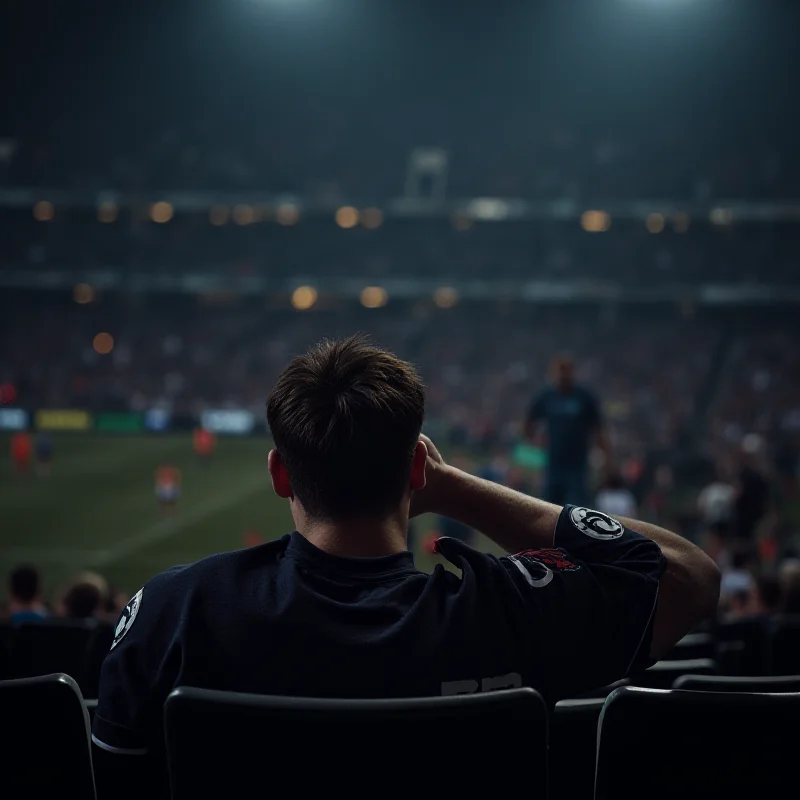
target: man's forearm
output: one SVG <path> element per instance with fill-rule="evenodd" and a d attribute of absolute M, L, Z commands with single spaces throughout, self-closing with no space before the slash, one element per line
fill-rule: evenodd
<path fill-rule="evenodd" d="M 431 510 L 438 514 L 449 517 L 485 534 L 508 552 L 513 553 L 528 549 L 551 547 L 555 526 L 562 508 L 450 467 L 445 467 L 438 486 L 436 507 Z"/>

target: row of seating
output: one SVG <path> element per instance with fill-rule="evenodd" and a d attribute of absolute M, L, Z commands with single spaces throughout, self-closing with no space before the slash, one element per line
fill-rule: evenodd
<path fill-rule="evenodd" d="M 86 697 L 96 697 L 101 665 L 113 639 L 113 628 L 110 624 L 91 620 L 48 620 L 16 626 L 0 623 L 0 680 L 63 672 L 74 677 Z M 730 675 L 776 675 L 800 673 L 800 616 L 785 616 L 719 624 L 707 632 L 690 634 L 681 640 L 666 661 L 686 661 L 711 658 L 723 673 Z M 672 680 L 661 683 L 644 682 L 639 685 L 667 688 Z M 697 666 L 692 672 L 705 669 Z"/>
<path fill-rule="evenodd" d="M 677 689 L 663 690 L 626 686 L 615 688 L 608 697 L 561 701 L 551 713 L 535 690 L 523 689 L 450 697 L 350 701 L 260 696 L 180 687 L 169 695 L 164 714 L 169 780 L 174 800 L 211 796 L 250 797 L 274 791 L 346 793 L 351 796 L 463 791 L 501 796 L 523 793 L 533 797 L 655 800 L 693 795 L 730 796 L 786 794 L 797 780 L 793 731 L 800 720 L 800 676 L 758 679 L 712 676 L 685 676 Z M 89 800 L 95 797 L 87 708 L 74 681 L 64 674 L 0 682 L 0 707 L 5 725 L 16 734 L 3 748 L 2 790 L 6 797 L 61 795 Z"/>
<path fill-rule="evenodd" d="M 49 619 L 38 622 L 30 622 L 18 626 L 0 624 L 0 680 L 19 678 L 63 672 L 74 677 L 85 697 L 97 697 L 101 665 L 113 641 L 113 625 L 92 619 L 78 620 Z"/>

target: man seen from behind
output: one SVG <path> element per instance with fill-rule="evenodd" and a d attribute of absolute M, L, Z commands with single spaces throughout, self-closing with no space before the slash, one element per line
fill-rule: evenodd
<path fill-rule="evenodd" d="M 359 338 L 319 344 L 292 361 L 280 376 L 268 400 L 267 415 L 275 446 L 267 461 L 274 491 L 289 504 L 296 531 L 265 544 L 215 556 L 156 575 L 133 597 L 118 623 L 111 651 L 104 662 L 92 738 L 98 748 L 126 760 L 138 755 L 163 760 L 163 703 L 172 689 L 180 685 L 278 695 L 347 698 L 435 696 L 532 686 L 551 702 L 619 679 L 661 657 L 698 622 L 716 610 L 719 578 L 715 565 L 703 552 L 677 535 L 645 523 L 612 517 L 580 506 L 558 507 L 448 466 L 432 442 L 421 434 L 425 397 L 422 382 L 411 365 Z M 447 516 L 488 536 L 512 556 L 484 554 L 455 539 L 441 538 L 436 548 L 461 574 L 437 566 L 431 575 L 416 570 L 406 539 L 409 518 L 425 512 Z"/>

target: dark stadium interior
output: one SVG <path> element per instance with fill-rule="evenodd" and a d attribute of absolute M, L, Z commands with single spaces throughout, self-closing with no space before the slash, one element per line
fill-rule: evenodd
<path fill-rule="evenodd" d="M 284 743 L 258 739 L 261 718 L 299 736 L 311 725 L 328 732 L 357 718 L 392 741 L 437 748 L 436 724 L 453 731 L 447 754 L 473 740 L 482 724 L 529 724 L 542 742 L 530 765 L 549 774 L 536 797 L 674 797 L 698 777 L 706 797 L 747 788 L 770 798 L 773 785 L 747 766 L 758 763 L 790 792 L 800 781 L 780 725 L 797 726 L 800 666 L 800 121 L 800 3 L 738 0 L 214 0 L 114 3 L 8 0 L 0 29 L 0 448 L 0 729 L 21 739 L 35 728 L 29 714 L 53 715 L 53 731 L 83 742 L 83 710 L 94 718 L 105 655 L 137 614 L 130 596 L 165 568 L 275 540 L 293 528 L 287 505 L 269 489 L 266 399 L 290 360 L 321 340 L 364 334 L 417 367 L 426 389 L 425 431 L 455 468 L 562 505 L 550 495 L 554 444 L 534 425 L 533 398 L 546 396 L 556 354 L 574 358 L 577 382 L 596 395 L 603 432 L 586 450 L 588 506 L 672 530 L 710 555 L 722 575 L 718 610 L 656 664 L 583 696 L 549 704 L 511 683 L 496 698 L 403 708 L 370 696 L 348 707 L 213 693 L 177 696 L 166 728 L 173 797 L 196 796 L 200 786 L 246 786 L 249 752 L 270 749 L 291 769 L 305 768 Z M 118 767 L 101 746 L 91 747 L 95 777 L 80 748 L 62 752 L 46 785 L 22 747 L 0 756 L 0 796 L 40 796 L 71 784 L 75 797 L 117 796 Z M 433 544 L 437 536 L 455 536 L 495 555 L 503 549 L 490 536 L 429 512 L 409 523 L 408 548 L 425 574 L 449 564 Z M 673 771 L 662 787 L 633 785 L 653 765 L 630 737 L 644 719 Z M 128 788 L 161 796 L 166 762 L 152 762 Z M 234 766 L 238 780 L 192 766 L 184 753 L 200 750 Z M 245 727 L 236 744 L 214 736 L 237 719 Z M 623 753 L 636 751 L 636 764 L 617 781 Z M 450 774 L 440 790 L 477 790 Z M 498 743 L 481 742 L 475 752 L 499 758 Z M 202 735 L 180 716 L 205 720 Z M 625 686 L 669 690 L 647 696 Z"/>

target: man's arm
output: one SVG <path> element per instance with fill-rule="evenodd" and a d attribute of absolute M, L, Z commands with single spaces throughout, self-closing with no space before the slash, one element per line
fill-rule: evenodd
<path fill-rule="evenodd" d="M 426 437 L 422 437 L 429 451 L 426 473 L 426 487 L 413 498 L 412 514 L 430 511 L 450 517 L 482 532 L 510 553 L 552 547 L 555 527 L 562 508 L 473 476 L 445 464 L 432 442 Z M 720 574 L 716 564 L 703 551 L 680 536 L 648 523 L 622 518 L 622 524 L 657 544 L 667 562 L 667 567 L 659 582 L 659 599 L 654 621 L 650 656 L 655 659 L 663 657 L 678 640 L 702 620 L 715 613 L 719 595 Z"/>

